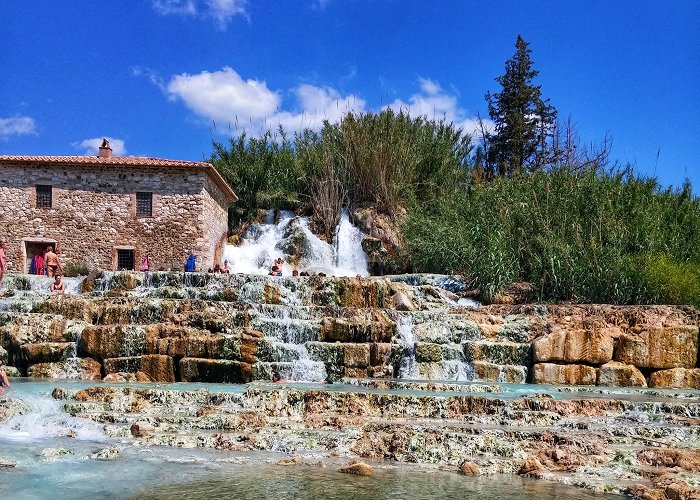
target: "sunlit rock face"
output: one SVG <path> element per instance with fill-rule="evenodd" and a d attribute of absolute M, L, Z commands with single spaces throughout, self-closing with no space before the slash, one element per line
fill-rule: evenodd
<path fill-rule="evenodd" d="M 91 276 L 90 291 L 36 300 L 30 312 L 0 312 L 0 347 L 4 362 L 24 375 L 95 379 L 101 377 L 168 381 L 237 382 L 268 379 L 276 372 L 285 379 L 314 382 L 344 377 L 618 386 L 700 388 L 695 372 L 698 368 L 698 315 L 693 309 L 665 306 L 549 305 L 480 305 L 466 298 L 467 289 L 458 277 L 434 275 L 405 275 L 378 277 L 307 277 L 187 273 L 104 273 Z"/>

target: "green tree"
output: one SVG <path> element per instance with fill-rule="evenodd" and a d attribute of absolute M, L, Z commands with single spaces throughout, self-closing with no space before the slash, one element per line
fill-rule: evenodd
<path fill-rule="evenodd" d="M 486 142 L 486 165 L 492 175 L 508 176 L 517 173 L 522 173 L 539 170 L 554 160 L 556 153 L 551 142 L 555 127 L 557 111 L 549 103 L 549 99 L 543 100 L 541 94 L 541 87 L 532 83 L 539 72 L 533 68 L 533 62 L 530 57 L 531 51 L 528 47 L 529 43 L 523 40 L 522 36 L 518 35 L 515 55 L 505 62 L 505 75 L 495 78 L 503 89 L 494 95 L 487 91 L 486 98 L 490 117 L 495 122 L 495 131 L 488 136 Z"/>

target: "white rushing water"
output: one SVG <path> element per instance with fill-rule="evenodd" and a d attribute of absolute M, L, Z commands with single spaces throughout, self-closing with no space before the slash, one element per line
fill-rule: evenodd
<path fill-rule="evenodd" d="M 265 275 L 269 273 L 276 259 L 280 258 L 285 261 L 282 270 L 283 275 L 291 275 L 294 269 L 315 273 L 322 272 L 328 275 L 343 276 L 368 275 L 366 255 L 362 249 L 363 233 L 350 222 L 349 214 L 345 209 L 342 213 L 332 244 L 323 241 L 310 230 L 308 217 L 296 216 L 293 212 L 281 211 L 275 221 L 275 214 L 272 210 L 268 212 L 264 223 L 252 225 L 244 234 L 240 246 L 226 245 L 224 256 L 232 273 L 261 274 Z M 288 261 L 292 257 L 298 257 L 298 265 L 292 266 Z"/>

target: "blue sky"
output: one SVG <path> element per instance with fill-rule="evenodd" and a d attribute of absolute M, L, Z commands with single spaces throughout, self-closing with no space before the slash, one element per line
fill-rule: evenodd
<path fill-rule="evenodd" d="M 603 1 L 480 2 L 449 0 L 165 0 L 97 1 L 13 0 L 0 3 L 0 154 L 92 155 L 100 137 L 110 137 L 116 153 L 193 160 L 208 159 L 212 142 L 244 128 L 251 132 L 281 123 L 291 130 L 318 125 L 324 119 L 335 120 L 348 110 L 375 111 L 387 106 L 408 108 L 412 114 L 438 114 L 470 129 L 478 112 L 486 116 L 485 91 L 499 91 L 494 78 L 503 73 L 505 60 L 512 55 L 518 32 L 529 42 L 543 95 L 550 98 L 562 118 L 573 117 L 583 142 L 598 142 L 607 132 L 613 139 L 612 160 L 633 164 L 638 172 L 657 176 L 663 184 L 679 185 L 686 176 L 700 187 L 700 1 Z"/>

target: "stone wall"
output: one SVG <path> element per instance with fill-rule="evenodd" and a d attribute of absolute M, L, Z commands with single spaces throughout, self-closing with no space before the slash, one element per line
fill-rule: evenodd
<path fill-rule="evenodd" d="M 64 264 L 81 262 L 91 268 L 116 269 L 116 248 L 132 248 L 135 253 L 135 266 L 139 266 L 145 254 L 150 253 L 152 269 L 182 269 L 189 250 L 197 254 L 199 268 L 212 265 L 226 231 L 228 201 L 202 170 L 109 165 L 104 166 L 76 165 L 5 165 L 0 165 L 0 204 L 4 209 L 0 214 L 0 238 L 7 240 L 10 270 L 24 272 L 26 251 L 25 241 L 54 243 Z M 153 217 L 136 217 L 136 191 L 153 192 Z M 52 208 L 36 208 L 36 184 L 52 185 Z"/>
<path fill-rule="evenodd" d="M 201 262 L 201 267 L 205 270 L 211 267 L 216 263 L 222 263 L 223 250 L 225 245 L 228 228 L 228 201 L 215 184 L 209 177 L 205 177 L 204 182 L 204 188 L 201 194 L 203 202 L 203 209 L 200 215 L 200 225 L 204 228 L 203 237 L 203 242 L 204 248 L 215 250 L 212 252 L 205 253 Z"/>

